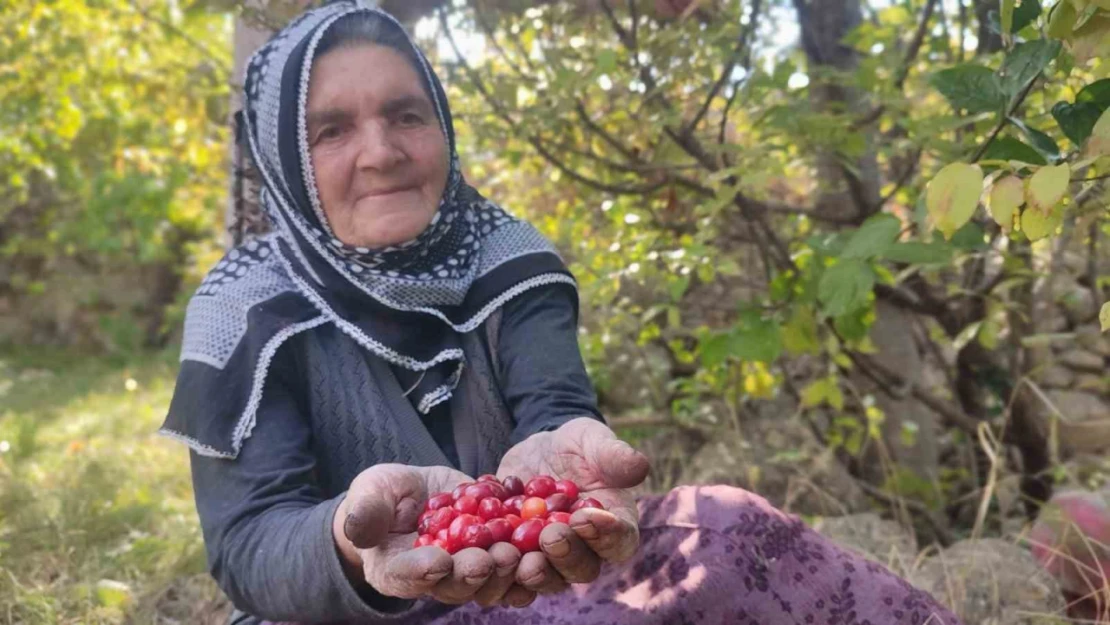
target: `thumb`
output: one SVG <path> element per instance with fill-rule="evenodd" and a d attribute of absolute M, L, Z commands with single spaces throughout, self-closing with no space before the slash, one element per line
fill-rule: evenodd
<path fill-rule="evenodd" d="M 607 487 L 625 489 L 637 486 L 645 480 L 650 470 L 650 462 L 646 456 L 615 436 L 595 438 L 593 454 L 592 454 L 599 472 Z"/>
<path fill-rule="evenodd" d="M 387 465 L 378 465 L 363 472 L 353 481 L 344 502 L 345 516 L 343 523 L 343 534 L 356 548 L 367 549 L 379 545 L 388 537 L 391 531 L 406 531 L 414 529 L 420 506 L 426 497 L 426 489 L 422 479 L 412 470 L 393 470 Z"/>

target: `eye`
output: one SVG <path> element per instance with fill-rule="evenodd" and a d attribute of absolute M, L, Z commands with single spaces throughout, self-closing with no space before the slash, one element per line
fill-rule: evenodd
<path fill-rule="evenodd" d="M 331 140 L 339 137 L 342 133 L 342 128 L 337 125 L 331 124 L 333 125 L 328 125 L 321 128 L 316 132 L 313 142 L 314 144 L 323 141 Z"/>
<path fill-rule="evenodd" d="M 409 127 L 423 125 L 424 123 L 424 117 L 419 113 L 412 111 L 404 112 L 399 115 L 397 120 L 400 125 Z"/>

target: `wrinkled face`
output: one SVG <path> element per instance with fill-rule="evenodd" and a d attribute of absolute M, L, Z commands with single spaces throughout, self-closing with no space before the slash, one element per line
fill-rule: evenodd
<path fill-rule="evenodd" d="M 372 248 L 386 247 L 413 239 L 427 227 L 436 212 L 446 184 L 449 166 L 447 145 L 432 103 L 418 74 L 405 57 L 391 48 L 368 43 L 338 48 L 315 60 L 311 73 L 307 101 L 307 140 L 322 208 L 335 236 L 348 245 Z"/>

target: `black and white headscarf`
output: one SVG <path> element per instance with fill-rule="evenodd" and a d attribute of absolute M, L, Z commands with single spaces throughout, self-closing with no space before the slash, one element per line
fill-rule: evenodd
<path fill-rule="evenodd" d="M 451 162 L 445 192 L 433 221 L 416 239 L 388 249 L 373 250 L 349 246 L 335 238 L 321 208 L 306 138 L 306 100 L 315 51 L 324 33 L 339 20 L 360 13 L 374 13 L 403 32 L 403 28 L 389 15 L 360 2 L 340 1 L 303 13 L 251 56 L 246 71 L 242 133 L 262 179 L 261 204 L 275 229 L 232 250 L 210 271 L 189 304 L 186 315 L 180 371 L 169 413 L 161 433 L 182 441 L 202 455 L 235 458 L 253 427 L 269 364 L 280 344 L 295 334 L 326 323 L 334 324 L 366 349 L 400 369 L 415 372 L 409 397 L 422 414 L 450 397 L 465 366 L 459 334 L 472 331 L 505 302 L 530 289 L 553 283 L 576 284 L 550 242 L 528 223 L 515 218 L 468 186 L 460 172 L 450 111 L 442 86 L 423 54 L 409 40 L 422 67 L 449 149 Z"/>

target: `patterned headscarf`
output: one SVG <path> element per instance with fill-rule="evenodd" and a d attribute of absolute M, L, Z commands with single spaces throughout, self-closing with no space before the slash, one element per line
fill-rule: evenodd
<path fill-rule="evenodd" d="M 390 15 L 359 3 L 343 0 L 301 14 L 263 46 L 248 61 L 244 90 L 245 109 L 239 115 L 242 133 L 262 180 L 261 205 L 275 230 L 229 251 L 206 277 L 189 304 L 186 315 L 180 371 L 170 411 L 161 433 L 185 442 L 201 455 L 234 458 L 252 429 L 270 361 L 281 344 L 294 334 L 331 322 L 368 351 L 417 379 L 407 393 L 418 411 L 425 414 L 452 394 L 465 367 L 460 335 L 476 329 L 495 310 L 523 292 L 546 284 L 576 284 L 550 242 L 529 224 L 514 217 L 470 188 L 461 175 L 450 110 L 441 84 L 423 54 L 405 34 L 430 93 L 450 152 L 449 178 L 437 212 L 424 232 L 409 242 L 378 251 L 347 245 L 335 237 L 321 207 L 306 136 L 306 103 L 311 70 L 319 41 L 338 20 L 373 15 L 405 33 Z"/>

